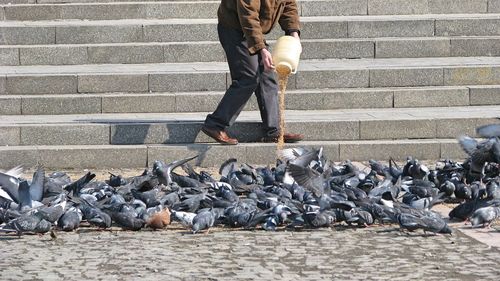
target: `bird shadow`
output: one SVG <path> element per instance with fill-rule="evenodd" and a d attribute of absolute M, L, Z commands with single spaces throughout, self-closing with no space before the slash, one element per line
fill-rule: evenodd
<path fill-rule="evenodd" d="M 3 234 L 1 235 L 0 236 L 0 241 L 5 241 L 18 240 L 22 238 L 22 236 L 18 236 L 17 234 Z"/>

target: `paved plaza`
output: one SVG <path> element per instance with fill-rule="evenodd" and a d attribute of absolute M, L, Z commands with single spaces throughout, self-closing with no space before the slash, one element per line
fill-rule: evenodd
<path fill-rule="evenodd" d="M 1 280 L 139 280 L 262 280 L 480 280 L 498 280 L 499 273 L 500 249 L 479 242 L 456 230 L 453 236 L 446 235 L 426 236 L 419 232 L 408 234 L 400 232 L 396 226 L 377 226 L 366 228 L 354 228 L 339 226 L 329 229 L 267 232 L 216 228 L 205 234 L 192 235 L 175 224 L 163 231 L 96 231 L 90 228 L 82 228 L 74 233 L 56 232 L 57 238 L 52 238 L 48 234 L 43 236 L 1 237 L 2 255 L 0 262 Z"/>

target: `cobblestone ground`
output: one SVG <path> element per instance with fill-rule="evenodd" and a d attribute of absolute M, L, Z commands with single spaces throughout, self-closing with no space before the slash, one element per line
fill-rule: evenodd
<path fill-rule="evenodd" d="M 268 232 L 225 229 L 214 229 L 208 234 L 191 234 L 173 225 L 168 230 L 131 232 L 121 231 L 99 231 L 83 227 L 79 231 L 70 233 L 56 232 L 57 238 L 53 239 L 47 234 L 43 236 L 27 235 L 20 238 L 9 236 L 0 236 L 0 280 L 222 280 L 427 280 L 497 280 L 500 275 L 500 250 L 480 243 L 457 231 L 453 236 L 425 236 L 418 232 L 408 235 L 400 232 L 393 226 L 378 226 L 361 229 L 338 227 L 330 229 Z"/>

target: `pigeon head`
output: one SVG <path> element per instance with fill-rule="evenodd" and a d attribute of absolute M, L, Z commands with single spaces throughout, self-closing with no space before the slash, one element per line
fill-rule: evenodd
<path fill-rule="evenodd" d="M 201 230 L 200 225 L 199 223 L 194 223 L 192 227 L 192 233 L 195 234 Z"/>
<path fill-rule="evenodd" d="M 438 232 L 444 234 L 448 234 L 452 235 L 453 232 L 451 228 L 447 225 L 446 225 Z"/>

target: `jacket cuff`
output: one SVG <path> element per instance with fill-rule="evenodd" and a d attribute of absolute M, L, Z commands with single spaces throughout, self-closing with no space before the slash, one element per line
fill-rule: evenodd
<path fill-rule="evenodd" d="M 256 44 L 248 48 L 249 51 L 251 55 L 253 55 L 260 51 L 262 49 L 266 48 L 266 47 L 265 43 L 259 43 L 257 44 Z"/>
<path fill-rule="evenodd" d="M 285 31 L 285 35 L 291 35 L 291 33 L 296 32 L 297 32 L 300 38 L 301 33 L 300 30 L 296 29 L 289 29 Z"/>

